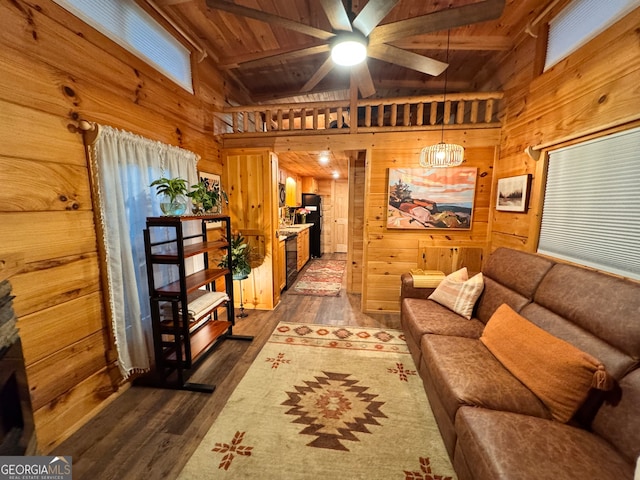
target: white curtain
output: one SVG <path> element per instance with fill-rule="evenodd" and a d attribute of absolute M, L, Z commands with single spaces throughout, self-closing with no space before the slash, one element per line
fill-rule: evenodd
<path fill-rule="evenodd" d="M 125 379 L 134 372 L 143 372 L 150 369 L 153 346 L 143 233 L 147 217 L 161 215 L 154 187 L 148 187 L 152 181 L 161 177 L 180 177 L 186 179 L 189 186 L 197 182 L 197 155 L 191 152 L 106 126 L 100 126 L 97 141 L 89 148 L 94 184 L 97 190 L 97 205 L 106 257 L 107 283 L 111 320 L 116 343 L 120 370 Z"/>

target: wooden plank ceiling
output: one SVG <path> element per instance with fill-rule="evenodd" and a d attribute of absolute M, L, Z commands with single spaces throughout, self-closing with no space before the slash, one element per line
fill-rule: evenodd
<path fill-rule="evenodd" d="M 323 0 L 153 0 L 155 4 L 170 18 L 194 38 L 209 54 L 207 61 L 212 61 L 227 74 L 247 96 L 242 103 L 273 101 L 288 102 L 294 97 L 303 101 L 299 93 L 328 57 L 328 41 L 284 26 L 288 20 L 332 34 L 332 27 L 322 6 Z M 506 0 L 502 15 L 497 19 L 451 28 L 447 91 L 475 91 L 482 88 L 482 83 L 492 76 L 505 53 L 516 45 L 528 24 L 551 3 L 567 3 L 548 0 Z M 383 98 L 441 93 L 444 86 L 444 74 L 435 77 L 374 58 L 368 58 L 367 63 L 376 90 L 373 96 Z M 478 0 L 397 0 L 396 4 L 379 24 L 386 25 L 439 11 L 484 3 Z M 402 36 L 387 43 L 393 46 L 443 62 L 447 59 L 447 30 L 437 30 L 424 35 Z M 343 98 L 350 85 L 349 68 L 335 66 L 311 91 L 312 95 L 320 92 Z M 343 0 L 343 4 L 356 15 L 368 4 L 367 0 Z M 266 14 L 259 20 L 245 15 L 249 10 Z M 289 52 L 290 58 L 269 61 L 268 57 Z M 374 29 L 370 36 L 380 36 L 380 29 Z M 243 7 L 231 13 L 229 6 Z M 477 11 L 460 15 L 478 16 Z M 502 3 L 485 0 L 488 5 Z"/>
<path fill-rule="evenodd" d="M 238 98 L 229 100 L 233 104 L 306 102 L 350 98 L 350 89 L 356 89 L 358 85 L 351 81 L 348 67 L 333 66 L 309 91 L 309 81 L 328 59 L 329 41 L 320 30 L 331 36 L 337 20 L 327 18 L 327 4 L 353 11 L 351 22 L 370 2 L 383 12 L 388 5 L 395 4 L 369 35 L 370 53 L 377 38 L 387 38 L 389 28 L 397 37 L 386 42 L 391 46 L 442 62 L 448 61 L 449 66 L 446 71 L 447 92 L 469 92 L 483 90 L 508 52 L 518 44 L 526 34 L 527 26 L 534 22 L 533 32 L 541 31 L 545 21 L 569 0 L 369 0 L 341 0 L 313 0 L 137 0 L 157 8 L 207 52 L 206 62 L 211 62 L 225 74 L 238 93 Z M 378 98 L 436 94 L 444 92 L 445 74 L 434 76 L 370 57 L 366 61 L 373 85 L 367 97 Z M 458 26 L 450 30 L 449 48 L 447 52 L 447 24 L 439 29 L 441 20 L 432 23 L 431 33 L 409 36 L 418 28 L 425 29 L 426 16 L 413 26 L 405 20 L 459 7 L 472 9 L 460 11 Z M 467 20 L 482 16 L 482 9 L 502 9 L 502 2 L 505 6 L 499 18 L 465 25 Z M 443 19 L 451 22 L 457 15 L 446 15 Z M 274 61 L 269 56 L 289 54 Z M 473 5 L 482 4 L 473 13 Z M 401 28 L 393 23 L 403 21 Z M 309 33 L 305 27 L 313 27 Z"/>

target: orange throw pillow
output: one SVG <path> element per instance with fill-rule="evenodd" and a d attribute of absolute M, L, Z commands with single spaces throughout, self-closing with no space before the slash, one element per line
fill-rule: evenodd
<path fill-rule="evenodd" d="M 570 420 L 575 412 L 585 401 L 591 387 L 603 390 L 611 389 L 613 382 L 606 372 L 601 362 L 567 342 L 552 335 L 518 314 L 504 303 L 495 312 L 487 323 L 480 340 L 502 364 L 546 405 L 555 420 L 565 423 Z"/>

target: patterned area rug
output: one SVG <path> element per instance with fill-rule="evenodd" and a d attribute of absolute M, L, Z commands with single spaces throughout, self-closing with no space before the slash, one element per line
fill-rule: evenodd
<path fill-rule="evenodd" d="M 346 261 L 336 260 L 329 260 L 313 259 L 302 275 L 295 283 L 289 293 L 302 295 L 325 296 L 339 296 L 346 264 Z"/>
<path fill-rule="evenodd" d="M 181 473 L 179 479 L 254 479 L 267 480 L 324 478 L 347 479 L 376 479 L 449 480 L 455 477 L 421 382 L 400 331 L 303 324 L 280 323 L 234 392 L 226 405 Z"/>

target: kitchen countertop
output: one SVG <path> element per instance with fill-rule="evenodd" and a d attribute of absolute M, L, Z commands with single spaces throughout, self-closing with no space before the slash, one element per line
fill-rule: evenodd
<path fill-rule="evenodd" d="M 303 230 L 311 228 L 315 224 L 311 223 L 306 223 L 304 224 L 296 224 L 289 226 L 283 226 L 278 229 L 278 239 L 282 241 L 286 239 L 288 235 L 286 234 L 289 233 L 292 235 L 296 235 Z"/>

